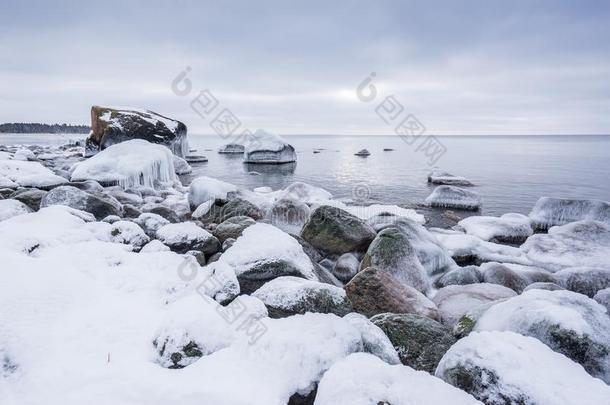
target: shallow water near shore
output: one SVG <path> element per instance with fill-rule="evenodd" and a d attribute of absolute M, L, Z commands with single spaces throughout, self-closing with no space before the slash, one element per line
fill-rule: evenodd
<path fill-rule="evenodd" d="M 528 213 L 540 196 L 610 200 L 610 136 L 466 136 L 438 137 L 447 150 L 434 166 L 428 165 L 428 158 L 397 136 L 340 136 L 302 135 L 284 137 L 297 150 L 298 162 L 294 165 L 243 165 L 241 155 L 226 155 L 217 153 L 218 148 L 229 141 L 216 136 L 189 135 L 189 146 L 208 157 L 209 162 L 192 164 L 193 174 L 182 177 L 186 185 L 196 176 L 206 175 L 249 188 L 268 186 L 274 189 L 283 188 L 295 181 L 302 181 L 327 189 L 336 197 L 368 203 L 383 203 L 414 206 L 424 201 L 434 187 L 427 183 L 427 174 L 435 167 L 467 178 L 476 184 L 470 189 L 482 195 L 484 214 L 499 215 L 509 212 Z M 58 145 L 80 137 L 76 135 L 31 134 L 0 134 L 0 144 L 33 144 Z M 372 153 L 366 158 L 353 155 L 364 147 Z M 388 152 L 384 148 L 395 149 Z"/>

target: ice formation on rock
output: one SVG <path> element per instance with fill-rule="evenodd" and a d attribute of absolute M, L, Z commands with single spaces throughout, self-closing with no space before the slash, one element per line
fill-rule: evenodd
<path fill-rule="evenodd" d="M 244 154 L 244 163 L 260 163 L 273 164 L 290 163 L 296 161 L 296 154 L 294 148 L 277 135 L 259 129 L 251 135 L 245 147 Z"/>
<path fill-rule="evenodd" d="M 459 221 L 458 226 L 465 230 L 467 234 L 474 235 L 485 241 L 493 241 L 513 243 L 522 242 L 534 233 L 531 225 L 531 221 L 528 217 L 521 214 L 508 213 L 510 214 L 505 214 L 500 217 L 482 216 L 472 216 Z"/>
<path fill-rule="evenodd" d="M 454 175 L 450 173 L 442 171 L 434 171 L 428 175 L 428 182 L 434 184 L 443 185 L 466 186 L 473 186 L 473 184 L 464 177 Z"/>
<path fill-rule="evenodd" d="M 453 186 L 446 185 L 442 185 L 435 188 L 433 192 L 425 199 L 426 203 L 433 207 L 449 208 L 453 208 L 467 210 L 477 210 L 481 208 L 482 202 L 480 195 L 474 192 Z"/>
<path fill-rule="evenodd" d="M 584 220 L 595 220 L 610 225 L 610 206 L 607 202 L 596 200 L 585 200 L 542 197 L 537 202 L 529 215 L 533 222 L 535 227 L 539 229 L 547 229 L 556 225 L 563 225 L 572 222 Z"/>
<path fill-rule="evenodd" d="M 123 189 L 145 187 L 153 188 L 172 183 L 177 179 L 174 168 L 174 157 L 172 153 L 167 147 L 138 139 L 133 139 L 110 146 L 89 159 L 76 164 L 71 176 L 71 181 L 95 180 L 104 184 L 119 184 Z"/>

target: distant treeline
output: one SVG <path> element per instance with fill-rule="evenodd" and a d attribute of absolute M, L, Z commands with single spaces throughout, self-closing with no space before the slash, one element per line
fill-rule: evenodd
<path fill-rule="evenodd" d="M 54 124 L 28 123 L 5 123 L 0 125 L 0 133 L 52 133 L 81 134 L 90 132 L 90 127 L 85 125 Z"/>

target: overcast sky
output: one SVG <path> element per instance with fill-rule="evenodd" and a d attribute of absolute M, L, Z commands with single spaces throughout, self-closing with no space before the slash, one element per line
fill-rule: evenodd
<path fill-rule="evenodd" d="M 131 106 L 150 109 L 186 122 L 190 133 L 211 133 L 208 119 L 202 119 L 190 109 L 189 102 L 200 90 L 209 89 L 223 107 L 230 109 L 249 129 L 263 128 L 283 134 L 303 133 L 338 134 L 387 134 L 393 131 L 375 113 L 376 104 L 391 94 L 433 134 L 569 134 L 610 133 L 610 1 L 311 1 L 56 1 L 0 0 L 0 122 L 54 122 L 89 123 L 90 105 Z M 367 104 L 356 97 L 356 87 L 373 71 L 378 98 Z M 188 96 L 178 96 L 171 91 L 171 81 L 189 65 L 192 90 Z"/>

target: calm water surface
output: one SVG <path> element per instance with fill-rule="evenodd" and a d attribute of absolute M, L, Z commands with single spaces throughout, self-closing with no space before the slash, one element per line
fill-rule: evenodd
<path fill-rule="evenodd" d="M 427 176 L 431 169 L 425 156 L 395 136 L 291 136 L 284 138 L 296 148 L 298 159 L 296 165 L 267 166 L 242 164 L 241 156 L 221 155 L 215 150 L 226 142 L 219 137 L 189 135 L 189 144 L 210 159 L 207 163 L 193 165 L 194 174 L 183 179 L 187 183 L 193 176 L 204 175 L 217 178 L 250 188 L 268 186 L 274 189 L 282 188 L 295 181 L 303 181 L 325 188 L 339 198 L 354 199 L 354 195 L 372 202 L 413 205 L 422 202 L 432 189 L 427 182 Z M 448 150 L 435 165 L 439 168 L 466 177 L 477 185 L 471 189 L 483 197 L 483 213 L 498 215 L 509 212 L 528 213 L 538 198 L 542 196 L 610 200 L 610 136 L 484 136 L 472 137 L 438 137 Z M 79 137 L 74 135 L 0 135 L 0 144 L 21 143 L 60 144 Z M 356 157 L 354 153 L 365 147 L 372 153 L 368 158 Z M 316 148 L 324 148 L 320 153 L 312 153 Z M 392 152 L 384 152 L 383 148 L 393 148 Z"/>

